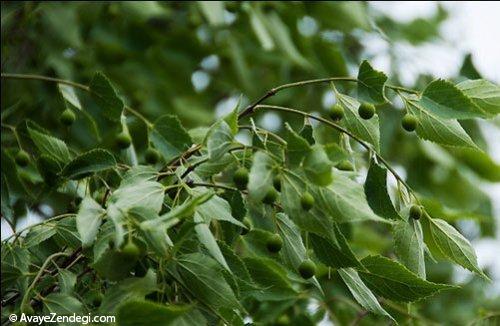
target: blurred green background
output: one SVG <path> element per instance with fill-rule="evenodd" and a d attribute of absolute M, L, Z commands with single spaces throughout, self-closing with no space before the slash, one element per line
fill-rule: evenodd
<path fill-rule="evenodd" d="M 177 114 L 187 128 L 206 126 L 234 108 L 240 96 L 243 105 L 259 97 L 272 87 L 295 81 L 334 76 L 355 76 L 360 61 L 367 59 L 390 76 L 391 83 L 420 89 L 435 77 L 429 71 L 411 65 L 415 49 L 441 44 L 454 51 L 442 36 L 442 27 L 450 17 L 448 10 L 439 5 L 428 15 L 400 21 L 377 6 L 362 2 L 151 2 L 1 2 L 2 72 L 38 74 L 66 79 L 88 84 L 95 71 L 103 71 L 111 80 L 128 104 L 152 120 L 164 113 Z M 382 155 L 389 159 L 421 195 L 431 214 L 457 224 L 470 240 L 490 249 L 478 253 L 480 262 L 490 263 L 496 259 L 481 258 L 499 247 L 494 208 L 498 203 L 500 167 L 489 155 L 472 154 L 466 150 L 446 149 L 421 141 L 404 133 L 399 126 L 403 113 L 396 99 L 393 106 L 380 107 Z M 84 150 L 106 142 L 110 135 L 96 133 L 93 123 L 103 126 L 108 122 L 91 119 L 98 108 L 84 96 L 80 98 L 89 115 L 79 112 L 82 117 L 69 132 L 58 124 L 58 115 L 65 109 L 54 85 L 33 81 L 1 81 L 2 122 L 16 125 L 28 117 L 70 142 L 72 147 Z M 432 281 L 464 283 L 464 290 L 437 295 L 424 306 L 425 315 L 433 320 L 454 325 L 460 325 L 500 306 L 500 267 L 498 263 L 484 266 L 492 273 L 493 285 L 452 269 L 451 264 L 430 264 L 429 277 Z M 321 114 L 336 101 L 327 85 L 284 90 L 269 101 Z M 498 147 L 491 149 L 492 135 L 498 135 L 498 120 L 480 124 L 468 120 L 463 126 L 485 151 L 498 151 Z M 456 50 L 459 64 L 445 76 L 453 80 L 482 77 L 473 64 L 474 58 Z M 390 240 L 379 235 L 354 230 L 354 241 L 361 241 L 381 252 L 391 247 Z M 257 118 L 258 124 L 279 133 L 283 120 L 298 125 L 301 121 L 294 117 L 268 113 Z M 147 148 L 141 121 L 131 121 L 131 130 L 138 152 Z M 2 147 L 14 144 L 15 140 L 2 129 Z M 496 188 L 496 198 L 486 192 L 484 184 Z M 354 85 L 340 84 L 348 94 Z M 431 65 L 445 65 L 450 63 L 429 60 Z M 116 132 L 116 126 L 110 126 L 109 134 Z M 247 141 L 243 132 L 239 139 Z"/>

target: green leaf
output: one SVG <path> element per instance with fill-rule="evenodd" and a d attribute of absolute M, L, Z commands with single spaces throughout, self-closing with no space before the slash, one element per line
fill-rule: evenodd
<path fill-rule="evenodd" d="M 240 306 L 231 288 L 223 276 L 220 265 L 213 259 L 200 253 L 193 253 L 180 256 L 177 260 L 177 267 L 185 287 L 189 291 L 200 301 L 207 305 L 219 308 L 225 307 L 230 308 L 239 308 Z"/>
<path fill-rule="evenodd" d="M 101 72 L 97 72 L 93 77 L 89 86 L 91 94 L 96 103 L 100 106 L 103 111 L 103 114 L 108 118 L 112 120 L 119 121 L 123 111 L 124 105 L 123 101 L 119 98 L 116 91 L 111 84 L 108 78 Z"/>
<path fill-rule="evenodd" d="M 455 288 L 455 286 L 433 283 L 420 278 L 398 262 L 394 261 L 382 256 L 369 256 L 361 260 L 362 265 L 367 269 L 357 271 L 364 283 L 378 295 L 390 300 L 401 302 L 413 302 L 424 298 L 442 290 Z"/>
<path fill-rule="evenodd" d="M 418 123 L 416 130 L 417 135 L 421 138 L 427 140 L 443 145 L 463 147 L 469 147 L 477 150 L 478 148 L 469 136 L 458 122 L 457 120 L 441 118 L 433 113 L 424 109 L 416 104 L 412 102 L 408 109 L 410 113 L 417 117 Z"/>
<path fill-rule="evenodd" d="M 160 257 L 167 257 L 169 253 L 169 248 L 173 246 L 173 244 L 170 238 L 167 233 L 167 228 L 163 225 L 159 225 L 158 227 L 145 230 L 139 227 L 140 230 L 143 235 L 144 239 L 150 248 L 154 250 L 156 254 Z M 128 210 L 128 216 L 133 219 L 139 224 L 145 221 L 150 221 L 159 218 L 158 213 L 150 208 L 146 207 L 134 207 Z"/>
<path fill-rule="evenodd" d="M 315 187 L 311 188 L 311 192 L 316 200 L 317 208 L 324 214 L 331 216 L 335 222 L 355 222 L 359 221 L 372 220 L 381 222 L 386 221 L 373 213 L 368 203 L 364 193 L 362 185 L 340 174 L 335 174 L 333 183 L 327 187 Z"/>
<path fill-rule="evenodd" d="M 1 179 L 1 213 L 2 217 L 12 223 L 14 220 L 14 213 L 13 209 L 11 205 L 9 191 L 7 182 L 5 177 L 3 173 L 2 172 Z"/>
<path fill-rule="evenodd" d="M 309 180 L 317 185 L 322 186 L 328 186 L 332 181 L 332 164 L 322 146 L 318 145 L 313 145 L 310 152 L 305 156 L 303 164 L 303 168 L 305 173 Z"/>
<path fill-rule="evenodd" d="M 295 167 L 299 166 L 303 159 L 311 150 L 311 148 L 307 140 L 302 137 L 294 131 L 288 123 L 285 123 L 286 132 L 285 137 L 287 144 L 286 150 L 287 152 L 287 158 L 288 162 L 291 167 Z"/>
<path fill-rule="evenodd" d="M 196 208 L 196 212 L 202 217 L 205 223 L 209 223 L 212 219 L 229 222 L 236 225 L 242 227 L 246 227 L 242 223 L 233 217 L 230 204 L 224 199 L 214 194 L 212 197 L 203 203 L 202 203 Z M 201 194 L 200 192 L 196 192 L 197 194 Z"/>
<path fill-rule="evenodd" d="M 426 278 L 423 235 L 420 223 L 409 217 L 407 221 L 399 221 L 394 225 L 393 232 L 395 244 L 395 251 L 400 261 L 411 271 L 424 279 Z"/>
<path fill-rule="evenodd" d="M 46 224 L 42 224 L 37 226 L 30 229 L 24 240 L 24 247 L 28 248 L 39 245 L 39 244 L 55 235 L 56 231 L 55 227 L 52 225 Z"/>
<path fill-rule="evenodd" d="M 479 117 L 487 117 L 486 112 L 472 102 L 470 98 L 465 95 L 459 88 L 449 81 L 439 79 L 430 83 L 425 89 L 419 102 L 419 106 L 436 116 L 443 119 L 467 119 Z"/>
<path fill-rule="evenodd" d="M 460 83 L 455 86 L 471 99 L 474 104 L 488 114 L 494 116 L 500 113 L 500 86 L 494 84 L 489 81 L 481 79 L 476 80 L 467 80 Z"/>
<path fill-rule="evenodd" d="M 230 269 L 233 273 L 233 276 L 244 281 L 251 282 L 251 277 L 247 268 L 242 259 L 235 253 L 231 247 L 222 241 L 218 241 L 218 245 Z"/>
<path fill-rule="evenodd" d="M 116 165 L 116 161 L 113 155 L 108 151 L 101 149 L 94 149 L 85 153 L 81 154 L 65 165 L 61 173 L 62 176 L 69 179 L 80 179 L 88 176 L 89 174 L 103 171 L 112 168 Z"/>
<path fill-rule="evenodd" d="M 132 301 L 143 300 L 146 295 L 156 290 L 157 286 L 156 275 L 154 271 L 149 270 L 143 278 L 137 278 L 135 277 L 126 279 L 110 287 L 105 294 L 99 310 L 102 313 L 112 313 L 122 304 Z"/>
<path fill-rule="evenodd" d="M 272 174 L 273 166 L 273 160 L 264 152 L 260 151 L 255 154 L 253 158 L 252 165 L 249 175 L 248 190 L 250 196 L 257 202 L 262 200 L 272 186 L 273 172 Z"/>
<path fill-rule="evenodd" d="M 168 161 L 176 157 L 188 149 L 192 144 L 192 140 L 187 131 L 186 131 L 177 117 L 172 115 L 164 115 L 156 120 L 150 133 L 150 139 L 156 148 L 162 155 L 166 161 Z"/>
<path fill-rule="evenodd" d="M 77 229 L 81 239 L 83 247 L 90 247 L 95 240 L 98 231 L 105 213 L 105 211 L 92 197 L 88 196 L 82 200 L 78 213 L 76 217 L 76 221 Z"/>
<path fill-rule="evenodd" d="M 216 161 L 220 159 L 223 155 L 227 153 L 231 146 L 233 141 L 233 134 L 230 126 L 223 120 L 218 120 L 210 129 L 207 135 L 206 143 L 209 155 L 211 161 Z"/>
<path fill-rule="evenodd" d="M 384 73 L 373 69 L 369 62 L 365 60 L 361 64 L 359 68 L 358 75 L 358 97 L 364 101 L 369 102 L 376 104 L 381 104 L 387 102 L 385 95 L 385 83 L 388 78 Z"/>
<path fill-rule="evenodd" d="M 229 114 L 224 117 L 224 120 L 230 128 L 232 136 L 236 135 L 239 129 L 238 122 L 239 107 L 240 107 L 242 99 L 242 96 L 240 96 L 233 110 Z"/>
<path fill-rule="evenodd" d="M 220 263 L 226 270 L 231 271 L 219 247 L 215 238 L 211 232 L 209 226 L 204 221 L 202 217 L 196 212 L 194 216 L 194 221 L 196 224 L 194 228 L 198 238 L 201 244 L 203 244 L 208 251 L 216 261 Z"/>
<path fill-rule="evenodd" d="M 477 274 L 486 279 L 489 279 L 479 267 L 477 262 L 477 258 L 473 248 L 469 241 L 453 227 L 445 221 L 441 219 L 434 219 L 425 214 L 425 218 L 423 220 L 423 225 L 425 229 L 425 242 L 430 243 L 428 246 L 432 253 L 436 252 L 440 256 L 442 256 L 451 261 Z"/>
<path fill-rule="evenodd" d="M 346 95 L 336 92 L 337 99 L 340 105 L 341 105 L 345 108 L 344 113 L 344 117 L 341 122 L 348 130 L 361 139 L 373 145 L 375 150 L 378 152 L 380 151 L 380 142 L 379 119 L 377 113 L 370 120 L 365 120 L 360 117 L 358 113 L 359 102 L 355 99 Z"/>
<path fill-rule="evenodd" d="M 265 17 L 261 10 L 258 6 L 253 6 L 249 5 L 245 7 L 250 17 L 250 22 L 251 26 L 261 45 L 264 50 L 270 50 L 274 49 L 275 45 L 270 33 L 267 29 L 265 22 Z"/>
<path fill-rule="evenodd" d="M 338 270 L 339 274 L 353 296 L 360 305 L 367 310 L 373 313 L 387 317 L 394 321 L 393 317 L 386 311 L 382 307 L 375 296 L 369 288 L 364 284 L 356 270 L 352 268 L 343 268 Z"/>
<path fill-rule="evenodd" d="M 108 250 L 104 252 L 92 266 L 100 277 L 104 278 L 110 281 L 118 281 L 123 279 L 129 276 L 132 269 L 137 263 L 137 259 L 132 259 L 127 255 L 120 251 L 112 249 L 108 249 Z M 122 244 L 118 244 L 115 246 L 119 246 Z"/>
<path fill-rule="evenodd" d="M 224 5 L 224 1 L 197 1 L 198 4 L 203 14 L 211 25 L 216 26 L 225 25 Z"/>
<path fill-rule="evenodd" d="M 49 313 L 54 313 L 58 315 L 74 315 L 72 314 L 82 315 L 84 311 L 84 306 L 79 300 L 72 296 L 67 294 L 59 293 L 52 293 L 43 298 L 43 303 L 45 307 Z"/>
<path fill-rule="evenodd" d="M 191 306 L 183 305 L 162 304 L 146 301 L 128 301 L 120 306 L 117 311 L 117 324 L 121 326 L 154 326 L 173 325 L 179 317 L 186 314 L 191 310 Z"/>
<path fill-rule="evenodd" d="M 327 238 L 313 233 L 309 233 L 309 241 L 316 256 L 321 262 L 327 266 L 334 268 L 359 267 L 362 266 L 357 259 L 344 236 L 336 224 L 334 227 L 334 235 Z"/>
<path fill-rule="evenodd" d="M 302 261 L 306 258 L 306 250 L 304 245 L 302 241 L 300 230 L 286 215 L 282 213 L 278 213 L 276 216 L 276 224 L 278 232 L 283 240 L 283 248 L 281 254 L 285 262 L 290 266 L 295 269 L 299 266 Z"/>
<path fill-rule="evenodd" d="M 52 136 L 45 134 L 34 129 L 28 126 L 28 131 L 31 138 L 40 152 L 41 153 L 49 156 L 61 163 L 65 164 L 71 160 L 71 156 L 67 146 L 63 141 Z"/>
<path fill-rule="evenodd" d="M 82 107 L 73 87 L 68 85 L 59 83 L 58 86 L 59 91 L 64 99 L 66 101 L 76 108 L 82 111 Z"/>
<path fill-rule="evenodd" d="M 60 290 L 61 293 L 65 294 L 69 294 L 73 291 L 76 284 L 77 278 L 76 274 L 73 273 L 67 270 L 64 270 L 64 269 L 59 271 L 58 276 L 58 282 Z"/>
<path fill-rule="evenodd" d="M 122 212 L 133 207 L 146 207 L 151 209 L 158 213 L 161 210 L 164 198 L 164 189 L 163 185 L 155 181 L 141 181 L 133 183 L 126 181 L 120 185 L 120 187 L 113 192 L 108 201 L 108 206 L 112 204 L 119 208 Z"/>
<path fill-rule="evenodd" d="M 387 191 L 387 170 L 373 160 L 372 160 L 369 168 L 364 187 L 364 191 L 369 205 L 373 211 L 373 212 L 382 217 L 392 219 L 401 219 L 398 213 L 395 209 Z"/>
<path fill-rule="evenodd" d="M 293 289 L 284 269 L 274 261 L 270 259 L 261 257 L 246 257 L 244 261 L 254 282 L 263 289 L 252 290 L 251 295 L 258 300 L 269 301 L 278 301 L 291 299 L 297 297 L 297 292 Z"/>

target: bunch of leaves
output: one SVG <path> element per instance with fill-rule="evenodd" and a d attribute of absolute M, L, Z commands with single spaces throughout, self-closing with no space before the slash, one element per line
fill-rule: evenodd
<path fill-rule="evenodd" d="M 2 78 L 33 79 L 55 83 L 65 107 L 75 113 L 75 123 L 85 123 L 105 134 L 83 152 L 74 147 L 67 125 L 59 135 L 28 119 L 13 126 L 2 117 L 3 127 L 16 141 L 2 149 L 2 217 L 12 226 L 14 234 L 2 242 L 2 319 L 10 313 L 87 313 L 116 314 L 119 325 L 131 325 L 145 320 L 160 325 L 245 324 L 249 319 L 258 324 L 289 323 L 312 325 L 326 318 L 341 324 L 364 318 L 372 322 L 419 320 L 429 322 L 417 309 L 408 310 L 411 303 L 422 304 L 441 291 L 459 291 L 456 286 L 427 278 L 427 269 L 439 260 L 451 262 L 489 280 L 478 265 L 476 255 L 469 241 L 451 224 L 446 210 L 407 183 L 383 155 L 384 144 L 380 124 L 384 122 L 382 113 L 397 96 L 404 103 L 406 114 L 415 118 L 414 132 L 406 135 L 443 149 L 481 157 L 489 157 L 463 127 L 469 120 L 494 118 L 500 111 L 500 87 L 485 80 L 468 80 L 458 83 L 441 80 L 432 81 L 421 91 L 391 85 L 386 75 L 363 61 L 356 78 L 335 77 L 280 85 L 244 108 L 238 104 L 231 113 L 208 127 L 187 130 L 175 115 L 163 115 L 152 121 L 133 108 L 121 97 L 104 73 L 96 73 L 88 85 L 43 76 L 3 74 Z M 331 86 L 342 113 L 333 119 L 308 113 L 300 108 L 263 104 L 268 99 L 287 89 L 326 83 Z M 298 116 L 304 122 L 297 127 L 287 123 L 281 136 L 256 126 L 253 117 L 264 111 L 278 111 L 287 116 Z M 19 206 L 41 209 L 57 202 L 55 216 L 22 230 L 16 229 L 16 218 L 23 213 Z M 251 135 L 251 145 L 239 142 L 235 136 L 243 129 Z M 343 83 L 356 83 L 356 92 L 343 92 Z M 86 112 L 86 101 L 93 101 L 99 110 Z M 28 155 L 28 161 L 19 160 L 20 150 Z M 396 187 L 388 187 L 388 178 L 395 180 Z M 369 172 L 361 178 L 364 167 Z"/>

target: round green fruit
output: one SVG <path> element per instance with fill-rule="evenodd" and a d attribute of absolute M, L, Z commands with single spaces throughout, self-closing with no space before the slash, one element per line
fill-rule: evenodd
<path fill-rule="evenodd" d="M 249 174 L 247 169 L 243 167 L 239 167 L 235 172 L 233 176 L 233 181 L 235 184 L 237 188 L 241 190 L 246 188 L 249 178 Z"/>
<path fill-rule="evenodd" d="M 273 185 L 276 190 L 279 191 L 281 190 L 281 179 L 280 175 L 275 175 L 273 179 Z"/>
<path fill-rule="evenodd" d="M 308 211 L 314 206 L 315 200 L 311 193 L 305 191 L 301 197 L 301 207 L 306 211 Z"/>
<path fill-rule="evenodd" d="M 274 234 L 270 236 L 269 237 L 266 242 L 266 246 L 269 252 L 274 253 L 276 253 L 280 251 L 283 245 L 283 241 L 279 234 Z"/>
<path fill-rule="evenodd" d="M 130 241 L 129 241 L 122 247 L 121 251 L 127 258 L 132 259 L 136 259 L 138 258 L 140 254 L 140 250 L 139 248 L 134 242 Z"/>
<path fill-rule="evenodd" d="M 116 145 L 121 149 L 125 149 L 129 147 L 131 144 L 131 138 L 129 134 L 125 132 L 120 132 L 116 137 L 115 142 L 116 140 Z"/>
<path fill-rule="evenodd" d="M 251 229 L 251 223 L 249 219 L 247 218 L 246 217 L 243 221 L 243 223 L 246 227 L 247 228 L 242 228 L 240 232 L 241 235 L 246 235 Z"/>
<path fill-rule="evenodd" d="M 276 201 L 278 194 L 278 192 L 273 188 L 271 188 L 266 194 L 262 201 L 263 201 L 263 203 L 271 205 L 272 204 Z"/>
<path fill-rule="evenodd" d="M 354 166 L 353 165 L 350 161 L 346 160 L 344 160 L 342 161 L 336 165 L 337 168 L 342 171 L 352 171 L 354 170 Z"/>
<path fill-rule="evenodd" d="M 375 107 L 373 104 L 364 102 L 365 103 L 361 103 L 358 109 L 358 113 L 360 117 L 366 120 L 372 118 L 375 113 Z"/>
<path fill-rule="evenodd" d="M 421 218 L 422 213 L 422 209 L 419 207 L 421 206 L 413 205 L 410 208 L 409 215 L 411 218 L 417 220 Z"/>
<path fill-rule="evenodd" d="M 59 119 L 62 124 L 66 126 L 70 126 L 75 122 L 76 118 L 76 116 L 74 112 L 70 109 L 65 109 L 61 114 Z"/>
<path fill-rule="evenodd" d="M 18 151 L 15 157 L 15 161 L 18 166 L 22 167 L 26 167 L 28 164 L 30 159 L 29 154 L 25 151 L 21 149 L 21 150 Z"/>
<path fill-rule="evenodd" d="M 343 107 L 339 104 L 334 104 L 330 110 L 329 114 L 331 119 L 335 121 L 338 121 L 342 119 L 344 115 L 344 111 Z"/>
<path fill-rule="evenodd" d="M 276 321 L 276 325 L 281 326 L 289 325 L 290 323 L 290 317 L 289 319 L 288 315 L 281 315 Z"/>
<path fill-rule="evenodd" d="M 314 262 L 309 259 L 306 259 L 299 265 L 298 270 L 302 278 L 307 279 L 308 279 L 314 276 L 316 272 L 316 266 Z"/>
<path fill-rule="evenodd" d="M 145 155 L 145 159 L 148 164 L 155 164 L 159 161 L 160 155 L 158 151 L 155 149 L 150 147 L 146 149 Z"/>
<path fill-rule="evenodd" d="M 410 114 L 406 114 L 403 118 L 401 122 L 404 129 L 409 132 L 413 132 L 416 129 L 418 122 L 417 118 L 414 115 Z"/>

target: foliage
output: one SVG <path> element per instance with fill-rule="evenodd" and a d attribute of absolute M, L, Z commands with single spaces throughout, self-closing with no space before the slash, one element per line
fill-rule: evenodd
<path fill-rule="evenodd" d="M 2 33 L 31 30 L 38 24 L 61 33 L 43 40 L 21 39 L 42 54 L 29 62 L 15 62 L 22 45 L 12 36 L 2 46 L 2 56 L 8 57 L 2 71 L 2 217 L 16 232 L 2 241 L 2 322 L 13 312 L 115 314 L 119 325 L 166 325 L 245 324 L 250 319 L 256 324 L 318 324 L 324 317 L 336 323 L 422 323 L 463 321 L 461 313 L 444 316 L 436 308 L 455 295 L 483 312 L 472 311 L 464 317 L 470 320 L 494 314 L 493 303 L 477 299 L 489 277 L 479 266 L 471 242 L 455 228 L 458 219 L 473 219 L 487 236 L 494 230 L 490 200 L 471 180 L 499 181 L 498 167 L 491 159 L 476 122 L 495 118 L 500 111 L 500 87 L 483 79 L 423 80 L 411 88 L 398 86 L 398 76 L 377 70 L 361 56 L 354 30 L 370 31 L 375 23 L 363 3 L 208 3 L 172 4 L 126 2 L 103 4 L 11 4 L 2 15 Z M 217 53 L 222 63 L 208 91 L 194 94 L 188 78 L 199 60 L 210 53 Z M 289 23 L 306 14 L 312 15 L 326 27 L 343 32 L 344 39 L 327 43 L 320 37 L 303 37 L 290 30 Z M 221 95 L 242 92 L 254 101 L 239 100 L 232 110 L 209 125 L 209 108 Z M 426 35 L 413 33 L 420 20 L 395 33 L 395 22 L 382 17 L 377 21 L 389 36 L 423 42 L 435 35 L 436 25 Z M 334 95 L 341 114 L 309 111 L 326 89 Z M 276 112 L 286 120 L 281 131 L 265 130 L 255 118 L 262 113 Z M 462 288 L 451 282 L 451 264 L 463 267 L 478 276 Z M 43 221 L 20 230 L 17 226 L 26 212 L 44 214 L 49 208 L 52 213 Z M 230 28 L 226 15 L 244 16 Z M 214 42 L 197 40 L 193 26 Z M 425 24 L 439 24 L 446 15 L 440 10 L 438 16 Z M 361 61 L 353 77 L 347 77 L 348 67 Z M 69 59 L 60 56 L 60 49 L 77 51 Z M 46 75 L 15 74 L 21 68 Z M 251 143 L 241 141 L 241 134 L 250 135 Z M 395 164 L 406 168 L 404 179 Z M 413 128 L 404 122 L 410 114 Z"/>

